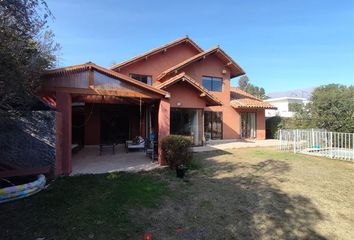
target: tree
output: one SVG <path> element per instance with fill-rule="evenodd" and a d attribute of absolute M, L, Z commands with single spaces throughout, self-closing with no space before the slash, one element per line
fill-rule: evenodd
<path fill-rule="evenodd" d="M 47 23 L 47 19 L 52 16 L 45 1 L 41 0 L 0 0 L 0 111 L 19 110 L 28 110 L 36 100 L 35 94 L 40 85 L 40 76 L 43 71 L 48 68 L 53 67 L 56 60 L 55 53 L 60 46 L 53 41 L 54 35 L 48 28 Z"/>
<path fill-rule="evenodd" d="M 335 84 L 330 84 L 328 85 L 322 86 L 315 89 L 312 96 L 312 104 L 308 107 L 310 107 L 310 113 L 315 125 L 319 128 L 327 129 L 332 131 L 345 132 L 354 132 L 354 86 L 347 87 L 343 85 Z"/>
<path fill-rule="evenodd" d="M 298 109 L 294 119 L 295 123 L 298 128 L 315 128 L 326 129 L 330 131 L 345 132 L 354 132 L 354 87 L 352 86 L 348 87 L 337 84 L 330 84 L 328 85 L 322 86 L 315 89 L 312 95 L 311 102 L 305 106 Z"/>
<path fill-rule="evenodd" d="M 261 99 L 263 99 L 267 98 L 267 95 L 266 97 L 264 88 L 260 87 L 258 87 L 250 83 L 249 84 L 249 80 L 248 76 L 244 75 L 240 77 L 239 82 L 239 88 L 244 91 L 253 95 Z"/>

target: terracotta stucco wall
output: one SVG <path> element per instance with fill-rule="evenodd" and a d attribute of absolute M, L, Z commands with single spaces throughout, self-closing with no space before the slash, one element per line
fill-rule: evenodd
<path fill-rule="evenodd" d="M 100 128 L 101 124 L 100 119 L 100 104 L 94 104 L 90 103 L 85 105 L 85 121 L 87 121 L 85 125 L 85 145 L 98 145 L 100 142 Z"/>
<path fill-rule="evenodd" d="M 257 139 L 258 139 L 262 140 L 266 138 L 265 125 L 265 110 L 258 110 L 257 113 Z"/>
<path fill-rule="evenodd" d="M 223 104 L 223 106 L 218 106 L 208 107 L 204 109 L 207 111 L 219 111 L 223 112 L 223 139 L 235 139 L 240 137 L 240 126 L 239 113 L 235 109 L 230 106 L 230 73 L 229 69 L 225 67 L 225 63 L 220 60 L 219 58 L 214 55 L 210 55 L 206 57 L 206 58 L 191 64 L 180 70 L 179 72 L 183 71 L 201 84 L 202 84 L 202 77 L 207 76 L 218 77 L 223 79 L 222 92 L 209 92 L 218 98 Z"/>
<path fill-rule="evenodd" d="M 202 76 L 208 76 L 219 77 L 223 79 L 222 92 L 210 92 L 215 96 L 223 103 L 223 106 L 205 107 L 205 103 L 202 98 L 198 97 L 193 89 L 187 84 L 179 83 L 167 89 L 171 94 L 171 98 L 169 101 L 172 107 L 197 108 L 205 108 L 206 111 L 219 111 L 223 112 L 223 139 L 235 139 L 240 138 L 240 113 L 230 106 L 230 70 L 225 66 L 225 62 L 221 61 L 218 57 L 212 54 L 205 57 L 205 58 L 190 64 L 176 73 L 167 76 L 160 81 L 164 81 L 181 72 L 185 72 L 195 80 L 202 84 Z M 127 75 L 130 73 L 142 74 L 147 75 L 152 75 L 154 82 L 159 74 L 170 67 L 175 65 L 188 58 L 197 54 L 197 50 L 187 45 L 182 44 L 169 49 L 168 49 L 166 53 L 160 53 L 141 61 L 122 68 L 120 72 Z M 257 112 L 257 139 L 265 139 L 265 123 L 264 110 L 257 111 L 255 110 L 252 112 Z M 179 101 L 182 105 L 176 105 Z"/>
<path fill-rule="evenodd" d="M 85 108 L 85 132 L 84 141 L 85 145 L 96 145 L 100 144 L 101 138 L 101 104 L 86 103 Z M 129 118 L 129 130 L 130 134 L 129 138 L 133 138 L 133 137 L 141 135 L 145 138 L 145 114 L 144 105 L 142 105 L 141 122 L 141 126 L 139 123 L 139 106 L 135 105 L 125 105 L 113 104 L 107 106 L 117 108 L 124 108 L 125 113 Z M 102 114 L 109 114 L 109 111 L 102 110 Z"/>
<path fill-rule="evenodd" d="M 164 138 L 170 134 L 170 102 L 166 99 L 161 99 L 159 103 L 158 114 L 158 161 L 161 165 L 165 165 L 166 163 L 162 151 L 162 142 L 163 138 Z"/>
<path fill-rule="evenodd" d="M 171 93 L 170 104 L 171 107 L 186 108 L 205 108 L 206 104 L 202 97 L 200 97 L 200 93 L 189 84 L 181 81 L 174 85 L 173 85 L 166 90 Z"/>
<path fill-rule="evenodd" d="M 58 110 L 61 114 L 58 120 L 63 121 L 57 125 L 61 128 L 57 132 L 57 136 L 58 140 L 55 144 L 59 144 L 58 149 L 61 149 L 61 151 L 57 156 L 56 163 L 58 164 L 58 168 L 56 171 L 56 175 L 65 174 L 70 174 L 72 170 L 72 160 L 71 162 L 72 156 L 71 148 L 72 140 L 72 99 L 70 94 L 68 93 L 56 92 L 56 106 Z"/>
<path fill-rule="evenodd" d="M 192 77 L 195 80 L 202 84 L 202 77 L 207 76 L 218 77 L 223 79 L 222 92 L 210 92 L 214 95 L 225 104 L 229 104 L 230 100 L 230 74 L 229 69 L 225 67 L 225 63 L 220 60 L 219 58 L 214 55 L 210 55 L 203 59 L 193 63 L 180 70 L 179 69 L 179 73 L 184 71 L 188 75 Z M 227 73 L 222 74 L 224 69 Z"/>
<path fill-rule="evenodd" d="M 168 48 L 166 52 L 161 52 L 151 56 L 146 59 L 141 60 L 125 67 L 121 68 L 119 72 L 117 68 L 116 70 L 120 73 L 127 75 L 130 73 L 146 75 L 153 75 L 153 81 L 155 81 L 156 77 L 162 72 L 167 69 L 195 55 L 199 53 L 196 49 L 191 46 L 187 44 L 181 44 L 170 48 Z"/>

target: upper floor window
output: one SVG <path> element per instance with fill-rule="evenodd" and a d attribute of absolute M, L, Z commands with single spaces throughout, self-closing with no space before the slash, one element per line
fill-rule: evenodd
<path fill-rule="evenodd" d="M 202 83 L 204 87 L 210 91 L 221 92 L 222 90 L 222 78 L 206 76 L 203 76 L 202 79 Z"/>
<path fill-rule="evenodd" d="M 148 75 L 132 74 L 130 74 L 130 77 L 139 81 L 145 83 L 149 85 L 152 85 L 152 76 Z"/>

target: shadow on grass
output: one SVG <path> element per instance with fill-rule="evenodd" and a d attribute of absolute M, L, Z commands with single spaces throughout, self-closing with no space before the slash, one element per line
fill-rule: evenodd
<path fill-rule="evenodd" d="M 282 174 L 290 170 L 289 162 L 269 159 L 256 163 L 238 162 L 222 162 L 213 160 L 214 157 L 230 153 L 223 151 L 216 151 L 197 155 L 197 159 L 204 159 L 204 167 L 196 171 L 190 172 L 190 178 L 175 189 L 176 196 L 168 201 L 165 206 L 158 211 L 142 214 L 149 214 L 153 216 L 146 225 L 156 235 L 157 239 L 327 239 L 315 231 L 315 226 L 323 217 L 311 200 L 300 195 L 289 194 L 277 187 L 277 183 L 283 181 Z"/>
<path fill-rule="evenodd" d="M 238 161 L 237 156 L 230 152 L 220 150 L 195 155 L 195 161 L 198 161 L 198 167 L 186 173 L 189 177 L 185 181 L 176 179 L 175 172 L 168 169 L 160 169 L 149 172 L 130 174 L 123 173 L 115 174 L 89 175 L 60 179 L 49 189 L 33 197 L 0 206 L 0 211 L 3 216 L 0 220 L 0 239 L 34 239 L 42 237 L 49 239 L 136 239 L 142 239 L 145 231 L 151 231 L 156 239 L 314 239 L 326 239 L 316 231 L 315 227 L 323 218 L 311 200 L 300 195 L 290 194 L 281 189 L 278 184 L 283 180 L 283 174 L 290 170 L 289 163 L 264 156 L 264 160 L 246 162 Z M 219 161 L 222 156 L 232 161 Z"/>

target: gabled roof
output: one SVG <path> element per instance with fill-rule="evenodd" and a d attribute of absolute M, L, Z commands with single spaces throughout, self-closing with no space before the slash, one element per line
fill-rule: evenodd
<path fill-rule="evenodd" d="M 261 101 L 263 100 L 251 94 L 246 92 L 247 91 L 244 91 L 237 87 L 232 87 L 230 88 L 231 96 L 232 100 L 234 98 L 249 98 L 254 99 L 260 101 Z"/>
<path fill-rule="evenodd" d="M 114 70 L 118 68 L 124 67 L 142 59 L 147 57 L 158 53 L 164 51 L 168 48 L 178 45 L 182 43 L 188 43 L 192 45 L 197 51 L 202 52 L 203 52 L 203 49 L 201 48 L 193 41 L 187 36 L 186 36 L 176 40 L 159 47 L 139 55 L 120 63 L 110 66 L 109 69 Z"/>
<path fill-rule="evenodd" d="M 245 73 L 241 67 L 229 56 L 218 46 L 210 49 L 206 51 L 200 53 L 166 70 L 160 74 L 157 78 L 158 80 L 161 79 L 167 75 L 184 67 L 203 58 L 204 58 L 209 55 L 216 53 L 218 57 L 222 60 L 226 62 L 226 66 L 231 69 L 231 78 L 245 74 Z"/>
<path fill-rule="evenodd" d="M 277 109 L 277 108 L 268 103 L 267 103 L 260 99 L 238 88 L 236 88 L 232 87 L 230 92 L 232 101 L 231 99 L 230 104 L 233 108 L 240 109 Z"/>
<path fill-rule="evenodd" d="M 210 94 L 208 90 L 201 85 L 195 80 L 183 72 L 167 80 L 160 84 L 156 85 L 156 88 L 161 89 L 165 89 L 175 84 L 180 81 L 184 81 L 189 84 L 200 92 L 202 94 L 199 96 L 204 96 L 211 105 L 218 105 L 218 106 L 222 105 L 222 102 L 214 96 L 211 94 Z"/>
<path fill-rule="evenodd" d="M 159 89 L 131 78 L 127 76 L 108 69 L 99 66 L 91 62 L 88 62 L 88 63 L 66 67 L 47 70 L 42 74 L 42 77 L 46 78 L 46 77 L 58 75 L 74 73 L 93 69 L 106 75 L 126 82 L 135 86 L 166 97 L 168 97 L 171 95 L 169 93 L 163 90 Z"/>

